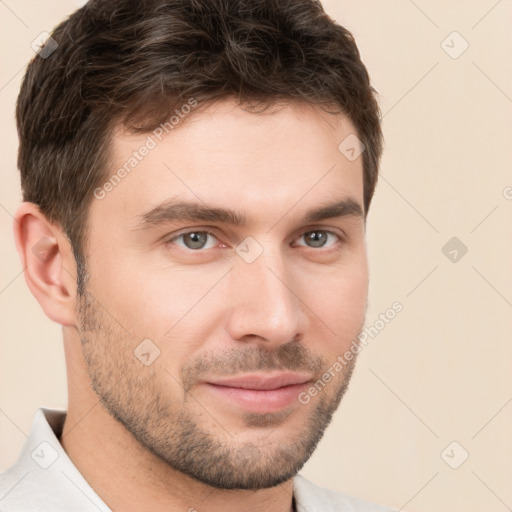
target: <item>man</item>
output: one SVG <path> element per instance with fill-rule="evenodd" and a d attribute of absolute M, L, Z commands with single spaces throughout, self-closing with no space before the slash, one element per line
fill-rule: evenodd
<path fill-rule="evenodd" d="M 315 449 L 347 388 L 358 350 L 349 351 L 363 329 L 368 287 L 365 222 L 377 179 L 382 140 L 378 105 L 352 35 L 325 15 L 320 4 L 311 0 L 249 1 L 93 0 L 57 27 L 39 55 L 29 65 L 18 100 L 19 159 L 24 201 L 16 213 L 14 231 L 28 286 L 49 318 L 62 325 L 68 377 L 68 411 L 38 409 L 30 436 L 16 464 L 0 477 L 0 509 L 11 511 L 262 511 L 271 512 L 382 511 L 386 509 L 317 486 L 297 473 Z"/>

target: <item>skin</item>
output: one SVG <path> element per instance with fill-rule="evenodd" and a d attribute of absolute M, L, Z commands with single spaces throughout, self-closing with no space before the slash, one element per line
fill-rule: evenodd
<path fill-rule="evenodd" d="M 86 293 L 77 295 L 77 268 L 67 237 L 31 203 L 23 203 L 16 213 L 15 236 L 28 285 L 49 318 L 62 325 L 67 367 L 69 405 L 61 442 L 68 455 L 100 497 L 114 510 L 181 510 L 289 512 L 292 508 L 292 478 L 312 453 L 346 390 L 355 358 L 305 405 L 297 400 L 281 410 L 266 414 L 252 413 L 214 393 L 203 380 L 256 372 L 272 375 L 287 369 L 309 374 L 314 382 L 348 349 L 363 327 L 367 301 L 368 279 L 364 215 L 347 215 L 306 224 L 301 220 L 305 212 L 335 200 L 349 198 L 363 209 L 362 157 L 350 162 L 338 149 L 339 143 L 356 130 L 348 119 L 300 102 L 277 106 L 263 114 L 247 113 L 228 99 L 196 112 L 170 133 L 104 198 L 91 201 L 88 221 Z M 172 197 L 235 210 L 246 217 L 247 225 L 235 226 L 222 222 L 166 222 L 141 230 L 141 215 Z M 133 134 L 117 126 L 112 142 L 111 175 L 147 140 L 148 134 Z M 235 249 L 248 237 L 254 237 L 263 252 L 250 264 Z M 186 249 L 191 240 L 177 235 L 206 229 L 213 232 L 202 249 Z M 133 354 L 142 341 L 150 339 L 144 350 L 157 358 L 146 366 Z M 325 246 L 309 245 L 306 233 L 322 230 Z M 43 238 L 49 246 L 45 258 L 38 258 L 31 249 Z"/>

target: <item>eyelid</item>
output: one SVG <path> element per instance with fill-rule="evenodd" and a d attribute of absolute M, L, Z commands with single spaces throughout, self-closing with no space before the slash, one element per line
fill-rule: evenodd
<path fill-rule="evenodd" d="M 168 244 L 183 236 L 192 233 L 206 233 L 214 238 L 219 241 L 220 241 L 216 234 L 211 229 L 205 228 L 198 228 L 190 229 L 190 228 L 172 235 L 172 237 L 168 238 L 166 236 L 165 243 Z M 210 249 L 191 249 L 184 247 L 183 248 L 192 252 L 197 252 L 209 250 Z"/>
<path fill-rule="evenodd" d="M 326 225 L 311 225 L 313 226 L 308 226 L 304 228 L 301 228 L 297 235 L 295 235 L 295 239 L 307 233 L 317 231 L 322 231 L 333 234 L 337 236 L 342 240 L 346 240 L 346 235 L 344 231 L 340 228 Z"/>

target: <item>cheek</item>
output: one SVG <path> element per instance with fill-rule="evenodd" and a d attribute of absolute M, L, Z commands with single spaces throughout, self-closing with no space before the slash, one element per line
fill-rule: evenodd
<path fill-rule="evenodd" d="M 308 294 L 309 300 L 304 299 L 314 313 L 305 311 L 311 316 L 312 321 L 311 325 L 315 330 L 319 330 L 326 335 L 323 339 L 325 350 L 336 356 L 345 350 L 358 335 L 364 324 L 367 301 L 368 287 L 368 272 L 363 256 L 359 263 L 350 267 L 336 270 L 321 278 L 309 280 L 310 288 Z M 318 339 L 318 333 L 309 333 L 312 339 Z"/>
<path fill-rule="evenodd" d="M 215 286 L 226 272 L 225 268 L 202 269 L 198 267 L 179 268 L 175 266 L 149 265 L 141 258 L 125 255 L 109 259 L 103 258 L 91 271 L 91 292 L 105 308 L 130 334 L 131 338 L 151 338 L 164 346 L 175 345 L 175 340 L 192 339 L 210 323 L 208 320 L 218 314 L 224 301 L 222 295 L 222 286 Z"/>
<path fill-rule="evenodd" d="M 164 327 L 163 325 L 157 330 L 158 318 L 162 324 L 168 324 L 172 321 L 163 314 L 171 298 L 170 292 L 163 298 L 164 286 L 156 281 L 151 281 L 146 270 L 139 265 L 131 264 L 129 258 L 116 255 L 109 251 L 102 254 L 101 258 L 91 258 L 89 270 L 90 278 L 87 287 L 89 291 L 108 314 L 108 320 L 119 324 L 124 330 L 129 332 L 132 339 L 142 339 L 157 335 Z"/>

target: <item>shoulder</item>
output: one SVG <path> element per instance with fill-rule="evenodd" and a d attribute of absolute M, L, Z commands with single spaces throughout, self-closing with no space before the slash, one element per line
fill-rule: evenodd
<path fill-rule="evenodd" d="M 299 474 L 293 478 L 294 486 L 294 493 L 296 504 L 297 512 L 382 512 L 397 512 L 392 509 L 361 500 L 315 484 Z"/>

